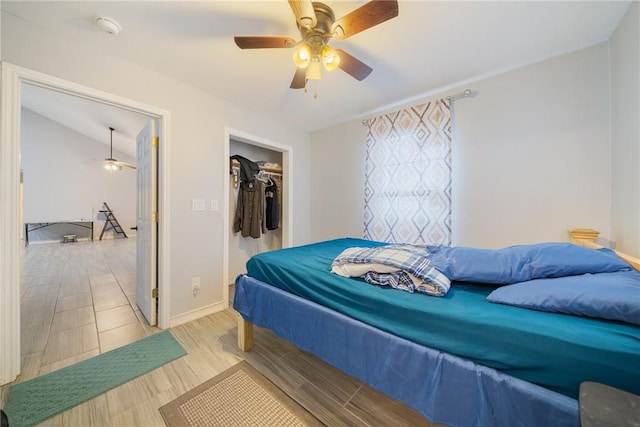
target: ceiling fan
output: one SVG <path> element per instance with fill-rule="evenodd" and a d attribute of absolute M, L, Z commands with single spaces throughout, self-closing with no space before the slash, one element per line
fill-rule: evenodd
<path fill-rule="evenodd" d="M 305 88 L 309 79 L 320 79 L 321 73 L 321 62 L 329 72 L 339 68 L 358 80 L 362 81 L 372 72 L 372 68 L 343 50 L 333 48 L 328 44 L 333 39 L 345 39 L 367 29 L 398 16 L 398 2 L 394 0 L 372 0 L 341 18 L 336 20 L 334 13 L 330 7 L 323 3 L 306 0 L 287 0 L 295 16 L 301 37 L 300 42 L 288 37 L 266 36 L 234 36 L 235 44 L 242 49 L 279 48 L 296 48 L 293 55 L 293 60 L 297 68 L 290 86 L 293 89 Z"/>
<path fill-rule="evenodd" d="M 104 165 L 105 169 L 113 171 L 114 170 L 122 170 L 122 166 L 133 169 L 137 167 L 128 163 L 119 161 L 113 157 L 113 134 L 114 128 L 109 127 L 110 131 L 110 153 L 109 157 L 104 160 L 105 164 Z"/>

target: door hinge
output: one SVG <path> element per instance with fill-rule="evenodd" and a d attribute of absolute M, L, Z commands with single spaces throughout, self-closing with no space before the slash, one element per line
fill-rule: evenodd
<path fill-rule="evenodd" d="M 158 147 L 159 145 L 159 138 L 158 136 L 154 136 L 153 138 L 152 136 L 152 146 L 154 147 Z"/>
<path fill-rule="evenodd" d="M 155 223 L 159 222 L 159 213 L 157 212 L 153 212 L 152 215 L 152 222 L 156 222 Z"/>
<path fill-rule="evenodd" d="M 153 290 L 152 288 L 152 298 L 158 298 L 158 288 L 154 288 Z"/>

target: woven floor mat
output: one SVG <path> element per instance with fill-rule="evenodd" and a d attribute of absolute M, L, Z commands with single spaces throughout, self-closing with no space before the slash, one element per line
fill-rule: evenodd
<path fill-rule="evenodd" d="M 191 390 L 159 409 L 168 427 L 187 426 L 215 426 L 226 427 L 255 426 L 270 427 L 319 426 L 325 425 L 255 369 L 247 361 L 243 361 Z"/>

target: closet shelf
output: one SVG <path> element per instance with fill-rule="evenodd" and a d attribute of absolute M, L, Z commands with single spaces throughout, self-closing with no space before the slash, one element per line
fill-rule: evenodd
<path fill-rule="evenodd" d="M 260 170 L 270 173 L 277 174 L 282 174 L 282 168 L 274 168 L 266 167 L 259 165 Z M 230 174 L 233 174 L 233 169 L 238 169 L 240 168 L 240 164 L 237 160 L 231 159 L 230 160 Z"/>

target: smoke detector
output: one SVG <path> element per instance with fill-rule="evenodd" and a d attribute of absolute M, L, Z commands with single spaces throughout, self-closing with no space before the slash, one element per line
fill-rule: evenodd
<path fill-rule="evenodd" d="M 104 31 L 110 34 L 114 35 L 118 35 L 121 30 L 121 27 L 114 19 L 102 16 L 98 16 L 95 20 L 97 26 Z"/>

